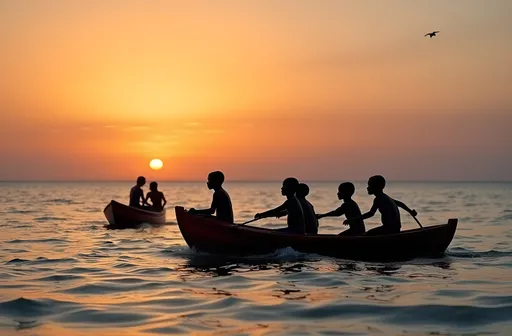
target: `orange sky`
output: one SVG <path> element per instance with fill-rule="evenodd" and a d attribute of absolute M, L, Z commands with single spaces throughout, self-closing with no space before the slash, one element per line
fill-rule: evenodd
<path fill-rule="evenodd" d="M 204 179 L 209 170 L 222 168 L 231 179 L 279 179 L 292 174 L 304 179 L 364 179 L 370 174 L 381 173 L 394 179 L 512 180 L 512 138 L 509 131 L 512 120 L 512 23 L 509 19 L 512 3 L 506 0 L 489 2 L 466 0 L 417 2 L 405 1 L 175 1 L 48 1 L 0 1 L 0 130 L 2 134 L 0 180 L 80 180 L 131 179 L 140 174 L 173 180 Z M 166 164 L 160 172 L 149 172 L 148 162 L 158 156 Z M 423 38 L 425 32 L 441 30 L 436 39 Z"/>

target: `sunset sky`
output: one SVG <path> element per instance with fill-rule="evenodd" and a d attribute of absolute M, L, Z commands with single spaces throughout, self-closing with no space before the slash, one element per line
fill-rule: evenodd
<path fill-rule="evenodd" d="M 110 1 L 106 0 L 56 1 L 0 0 L 0 156 L 0 180 L 132 180 L 141 174 L 163 180 L 205 180 L 208 171 L 222 169 L 230 180 L 274 180 L 289 176 L 312 180 L 364 179 L 375 173 L 397 180 L 512 180 L 512 0 L 457 0 L 421 1 L 399 0 L 349 1 L 257 0 L 251 1 Z M 147 164 L 155 157 L 164 161 L 164 169 L 152 172 Z M 439 29 L 439 35 L 431 39 L 422 35 Z"/>

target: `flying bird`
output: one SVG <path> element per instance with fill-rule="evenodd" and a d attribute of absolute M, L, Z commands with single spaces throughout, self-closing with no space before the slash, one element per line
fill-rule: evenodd
<path fill-rule="evenodd" d="M 438 31 L 433 31 L 435 32 L 428 33 L 424 35 L 424 37 L 429 36 L 431 38 L 437 35 L 435 34 L 440 32 Z"/>

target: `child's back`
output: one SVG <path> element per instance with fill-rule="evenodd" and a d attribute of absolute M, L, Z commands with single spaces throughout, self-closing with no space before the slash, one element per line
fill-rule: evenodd
<path fill-rule="evenodd" d="M 151 210 L 158 211 L 162 211 L 166 203 L 166 200 L 164 195 L 162 191 L 158 191 L 158 184 L 155 182 L 151 182 L 150 185 L 150 189 L 151 191 L 147 193 L 145 203 L 148 199 L 152 201 Z"/>
<path fill-rule="evenodd" d="M 326 217 L 335 216 L 340 216 L 345 215 L 347 219 L 352 218 L 356 218 L 348 223 L 349 229 L 342 232 L 338 235 L 348 236 L 361 235 L 365 233 L 365 228 L 363 219 L 361 217 L 361 213 L 360 209 L 358 205 L 352 198 L 355 192 L 355 187 L 353 183 L 349 182 L 344 182 L 339 185 L 337 195 L 339 200 L 344 200 L 340 207 L 332 211 L 325 214 L 321 214 L 317 216 L 318 219 Z"/>
<path fill-rule="evenodd" d="M 152 204 L 152 208 L 153 208 L 156 210 L 162 210 L 163 208 L 163 199 L 164 197 L 162 192 L 158 191 L 151 191 L 147 194 L 147 198 L 151 200 Z"/>
<path fill-rule="evenodd" d="M 309 186 L 304 183 L 300 183 L 297 190 L 296 194 L 302 208 L 304 217 L 305 229 L 305 233 L 310 234 L 318 234 L 318 222 L 313 205 L 305 198 L 309 193 Z"/>
<path fill-rule="evenodd" d="M 232 203 L 229 195 L 225 189 L 221 188 L 215 190 L 213 195 L 212 208 L 216 209 L 216 217 L 220 220 L 232 223 L 234 222 Z"/>
<path fill-rule="evenodd" d="M 351 199 L 344 200 L 344 202 L 341 206 L 341 211 L 345 214 L 346 218 L 361 217 L 362 213 L 358 205 L 354 200 L 350 198 Z M 365 228 L 363 219 L 357 219 L 349 224 L 349 231 L 344 235 L 357 235 L 365 233 Z"/>
<path fill-rule="evenodd" d="M 400 231 L 401 227 L 401 222 L 399 210 L 394 200 L 385 193 L 376 194 L 375 197 L 374 203 L 377 207 L 381 215 L 381 221 L 383 226 L 391 229 Z"/>
<path fill-rule="evenodd" d="M 287 213 L 287 227 L 289 230 L 291 232 L 303 234 L 305 233 L 305 222 L 303 209 L 298 198 L 294 194 L 285 201 Z"/>

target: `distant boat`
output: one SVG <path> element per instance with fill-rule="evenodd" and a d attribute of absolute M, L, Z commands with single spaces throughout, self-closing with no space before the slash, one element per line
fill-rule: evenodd
<path fill-rule="evenodd" d="M 457 227 L 458 219 L 449 219 L 447 224 L 433 226 L 403 231 L 397 234 L 377 236 L 361 236 L 349 237 L 330 234 L 306 235 L 279 232 L 274 230 L 244 225 L 231 224 L 217 220 L 213 217 L 204 217 L 188 213 L 183 207 L 175 207 L 178 225 L 184 239 L 189 247 L 206 252 L 233 255 L 254 255 L 271 253 L 278 249 L 290 247 L 297 251 L 354 260 L 377 261 L 402 261 L 409 260 L 419 257 L 441 257 L 453 239 Z"/>
<path fill-rule="evenodd" d="M 109 223 L 108 228 L 117 229 L 134 228 L 144 223 L 155 225 L 164 225 L 166 222 L 166 210 L 159 212 L 150 211 L 128 206 L 120 203 L 114 200 L 113 200 L 105 207 L 104 212 L 105 216 Z"/>

